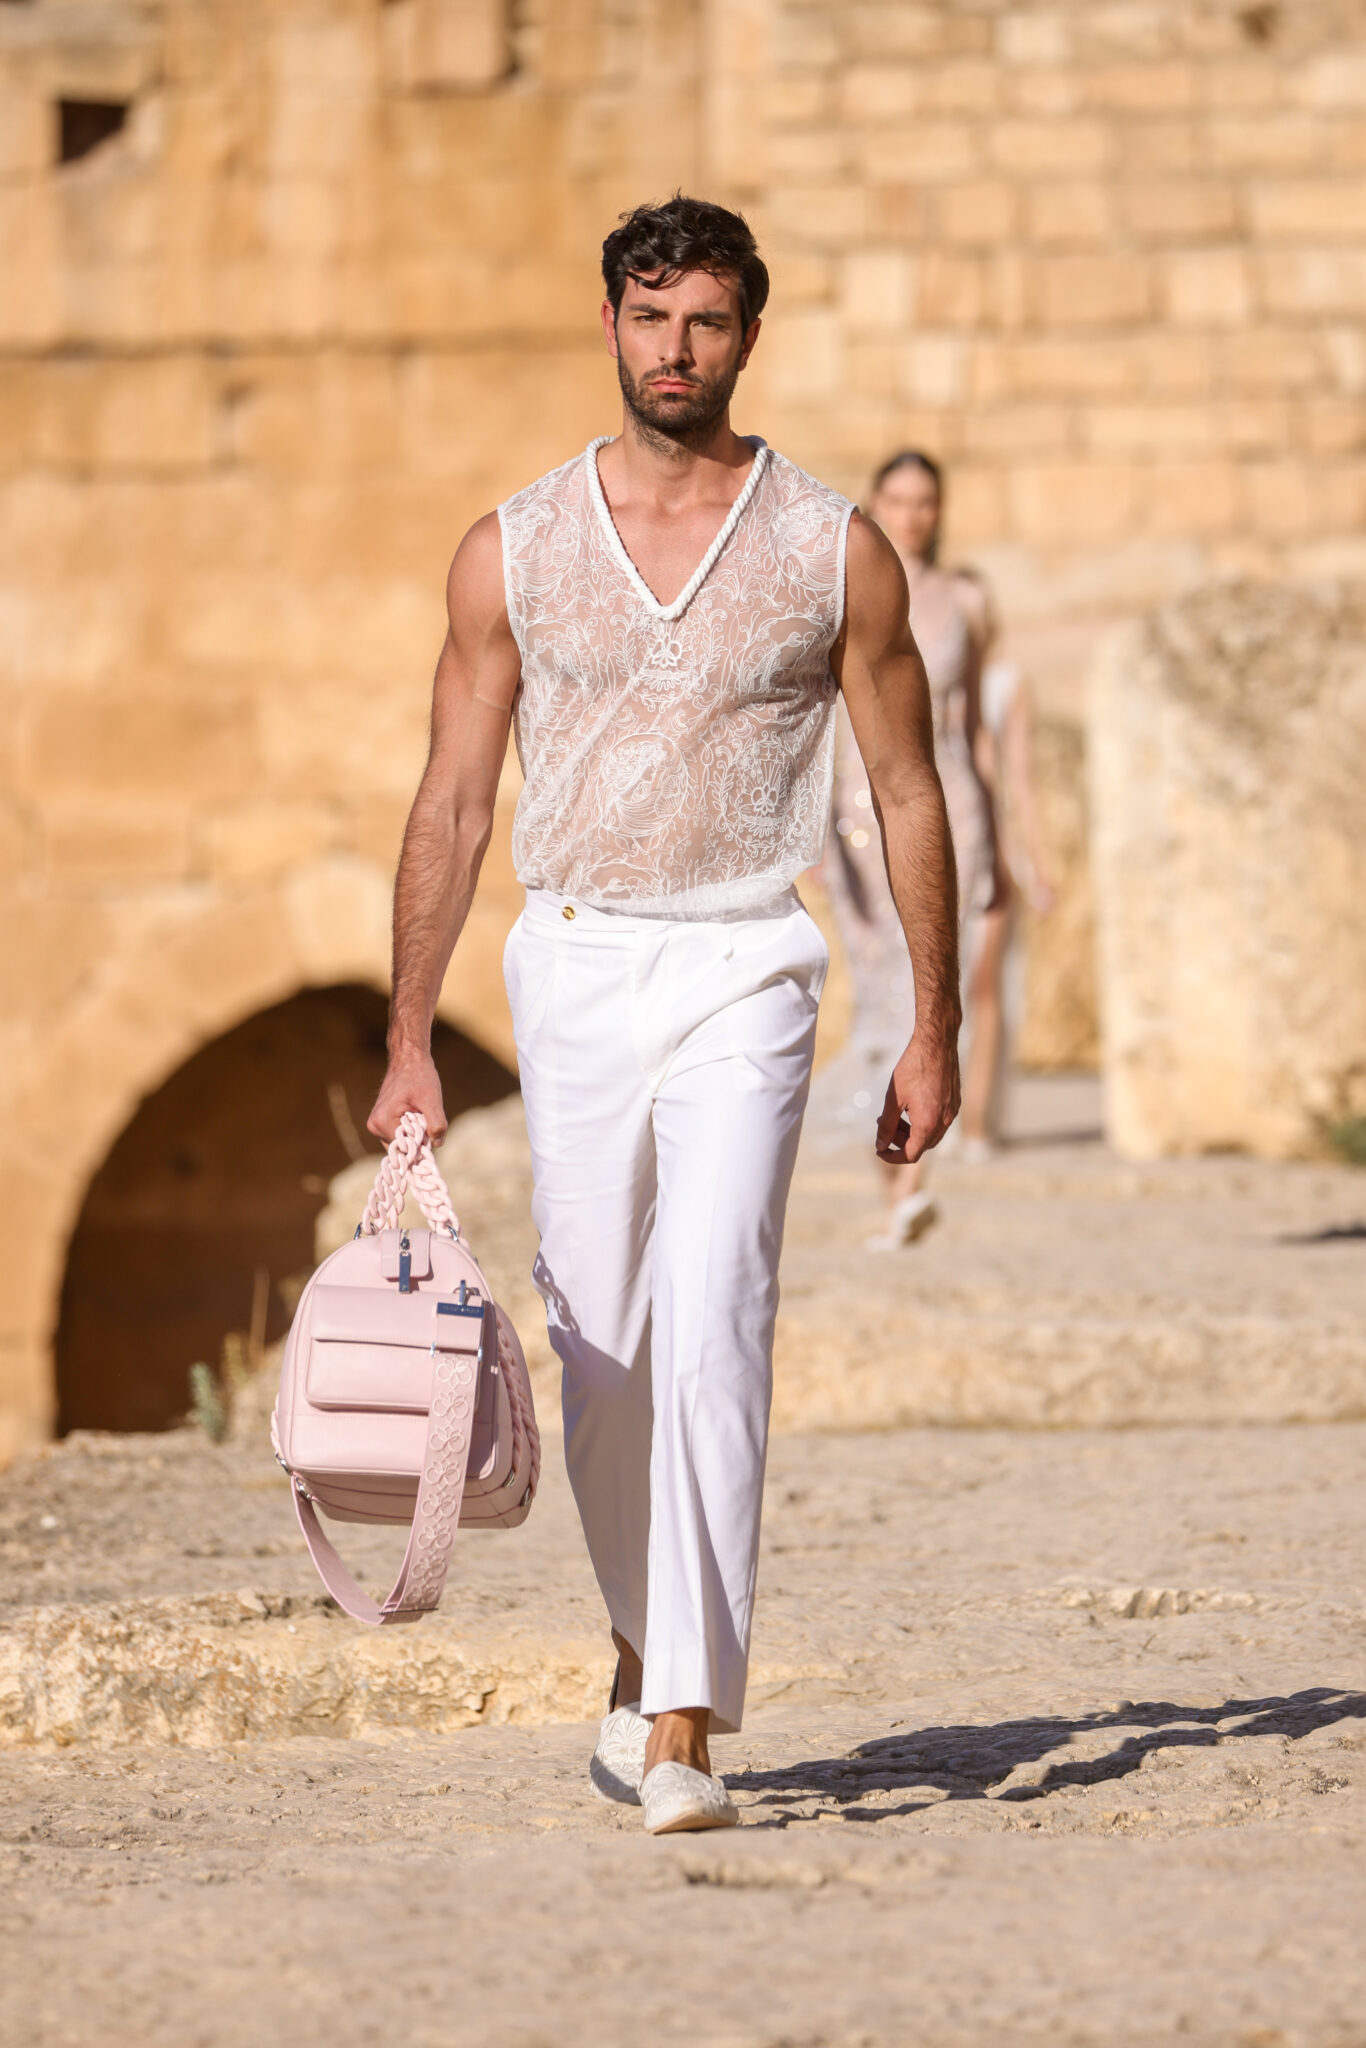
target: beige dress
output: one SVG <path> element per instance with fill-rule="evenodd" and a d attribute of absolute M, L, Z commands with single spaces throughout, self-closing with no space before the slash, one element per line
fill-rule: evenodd
<path fill-rule="evenodd" d="M 879 1111 L 891 1069 L 910 1038 L 915 1015 L 914 972 L 890 889 L 868 779 L 842 698 L 838 710 L 832 825 L 824 868 L 852 982 L 853 1016 L 848 1047 L 817 1092 L 822 1106 L 842 1124 L 860 1122 Z M 926 668 L 932 698 L 936 759 L 945 794 L 957 867 L 962 971 L 967 982 L 982 911 L 990 900 L 992 870 L 986 797 L 973 767 L 966 734 L 967 684 L 973 653 L 970 630 L 951 577 L 930 571 L 915 588 L 910 619 Z"/>

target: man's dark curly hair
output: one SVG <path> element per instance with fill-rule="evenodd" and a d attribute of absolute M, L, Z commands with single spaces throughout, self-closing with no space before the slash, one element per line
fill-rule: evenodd
<path fill-rule="evenodd" d="M 680 193 L 663 203 L 642 205 L 625 215 L 603 244 L 602 269 L 608 298 L 616 315 L 629 278 L 654 289 L 670 285 L 686 272 L 701 271 L 738 279 L 741 322 L 745 331 L 764 309 L 769 291 L 769 275 L 749 226 L 739 213 Z"/>

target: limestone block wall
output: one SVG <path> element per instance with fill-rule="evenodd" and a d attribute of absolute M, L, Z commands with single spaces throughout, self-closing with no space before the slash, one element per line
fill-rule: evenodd
<path fill-rule="evenodd" d="M 937 451 L 949 465 L 949 545 L 991 574 L 1010 634 L 1047 709 L 1081 721 L 1087 663 L 1099 629 L 1220 574 L 1316 577 L 1366 571 L 1366 14 L 1350 0 L 1259 6 L 1247 0 L 997 0 L 809 4 L 807 0 L 739 0 L 716 11 L 710 66 L 714 162 L 760 226 L 777 278 L 769 346 L 754 361 L 766 433 L 852 493 L 887 450 L 908 442 Z"/>
<path fill-rule="evenodd" d="M 51 1332 L 66 1243 L 87 1180 L 140 1098 L 201 1043 L 305 983 L 386 979 L 388 886 L 404 809 L 420 763 L 444 568 L 466 522 L 614 421 L 615 388 L 595 331 L 598 244 L 621 207 L 682 184 L 745 205 L 772 261 L 776 293 L 738 418 L 851 492 L 889 446 L 918 440 L 950 464 L 950 552 L 986 569 L 1047 716 L 1071 727 L 1054 813 L 1074 840 L 1081 675 L 1100 629 L 1222 572 L 1336 573 L 1363 564 L 1366 362 L 1366 20 L 1353 0 L 1040 0 L 31 0 L 0 6 L 0 713 L 0 1191 L 27 1226 L 0 1257 L 0 1451 L 48 1427 Z M 484 891 L 442 1000 L 450 1020 L 507 1056 L 497 951 L 518 899 L 506 859 L 506 804 Z M 1058 1031 L 1031 1021 L 1036 1057 L 1084 1040 L 1085 874 L 1075 862 L 1070 914 L 1037 933 Z"/>
<path fill-rule="evenodd" d="M 1198 593 L 1111 637 L 1098 660 L 1092 705 L 1091 754 L 1108 1123 L 1114 1143 L 1135 1158 L 1233 1148 L 1281 1158 L 1322 1152 L 1333 1128 L 1366 1116 L 1366 742 L 1366 605 L 1276 586 L 1235 583 Z"/>
<path fill-rule="evenodd" d="M 0 1189 L 24 1224 L 0 1253 L 0 1458 L 50 1425 L 51 1339 L 67 1241 L 88 1180 L 140 1099 L 205 1041 L 305 984 L 388 983 L 388 898 L 402 823 L 423 758 L 431 670 L 442 638 L 445 567 L 467 522 L 610 422 L 614 385 L 597 336 L 593 249 L 622 205 L 693 170 L 692 46 L 667 7 L 501 6 L 467 0 L 185 0 L 0 6 L 0 1092 Z M 499 959 L 520 900 L 507 855 L 511 776 L 476 913 L 443 996 L 442 1014 L 507 1061 L 512 1056 Z M 82 158 L 61 162 L 62 102 L 128 107 L 121 130 Z M 637 115 L 640 78 L 652 79 L 649 120 Z"/>

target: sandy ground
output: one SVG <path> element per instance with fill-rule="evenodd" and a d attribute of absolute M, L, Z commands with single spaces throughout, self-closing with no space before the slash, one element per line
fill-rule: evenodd
<path fill-rule="evenodd" d="M 771 1454 L 751 1711 L 744 1734 L 715 1745 L 744 1822 L 733 1834 L 650 1841 L 634 1812 L 600 1806 L 585 1783 L 591 1722 L 502 1720 L 496 1672 L 475 1726 L 262 1740 L 130 1740 L 116 1717 L 66 1747 L 21 1742 L 0 1751 L 0 1860 L 4 1889 L 0 2038 L 39 2044 L 403 2043 L 524 2048 L 663 2042 L 733 2048 L 1011 2048 L 1022 2042 L 1360 2048 L 1366 2039 L 1366 1530 L 1361 1481 L 1366 1424 L 1349 1421 L 1086 1430 L 925 1429 L 779 1434 Z M 252 1437 L 218 1451 L 190 1435 L 73 1445 L 16 1467 L 0 1484 L 9 1639 L 31 1641 L 35 1608 L 95 1630 L 144 1601 L 215 1601 L 236 1611 L 241 1640 L 298 1627 L 352 1642 L 351 1624 L 320 1614 L 283 1494 Z M 1360 1323 L 1365 1250 L 1346 1230 L 1366 1206 L 1366 1180 L 1314 1168 L 1273 1181 L 1227 1161 L 1176 1167 L 1128 1195 L 1129 1227 L 1070 1244 L 1076 1194 L 1038 1192 L 1046 1173 L 1124 1174 L 1089 1137 L 1008 1153 L 993 1193 L 943 1171 L 948 1221 L 883 1286 L 925 1296 L 970 1283 L 971 1246 L 1038 1244 L 1028 1282 L 1066 1302 L 1162 1241 L 1181 1249 L 1152 1267 L 1145 1299 L 1216 1303 L 1237 1262 L 1259 1263 L 1262 1312 Z M 546 1488 L 525 1531 L 462 1541 L 441 1627 L 475 1644 L 576 1645 L 587 1697 L 608 1670 L 595 1593 L 552 1442 Z M 388 1538 L 366 1537 L 365 1564 L 378 1573 Z M 127 1626 L 119 1655 L 136 1658 L 140 1624 Z M 1183 1191 L 1208 1166 L 1204 1200 Z"/>

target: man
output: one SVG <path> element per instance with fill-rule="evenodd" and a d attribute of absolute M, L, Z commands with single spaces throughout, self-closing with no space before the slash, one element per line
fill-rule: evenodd
<path fill-rule="evenodd" d="M 876 1131 L 880 1158 L 912 1161 L 941 1138 L 958 1109 L 955 878 L 923 669 L 909 630 L 906 579 L 892 547 L 844 500 L 729 423 L 733 387 L 757 344 L 769 278 L 744 220 L 723 208 L 681 196 L 628 215 L 604 243 L 602 327 L 623 391 L 623 428 L 477 522 L 459 546 L 447 583 L 449 629 L 435 677 L 430 758 L 410 816 L 397 878 L 390 1064 L 369 1128 L 388 1139 L 404 1111 L 420 1111 L 435 1139 L 446 1126 L 429 1033 L 445 969 L 468 912 L 488 839 L 510 722 L 525 773 L 512 850 L 528 898 L 505 958 L 534 1170 L 538 1284 L 563 1372 L 566 1462 L 620 1659 L 591 1774 L 603 1795 L 641 1802 L 651 1832 L 732 1824 L 737 1813 L 711 1767 L 707 1736 L 740 1728 L 750 1640 L 783 1219 L 809 1077 L 826 948 L 792 884 L 819 857 L 829 812 L 835 690 L 842 687 L 876 802 L 892 888 L 915 966 L 916 1008 Z"/>

